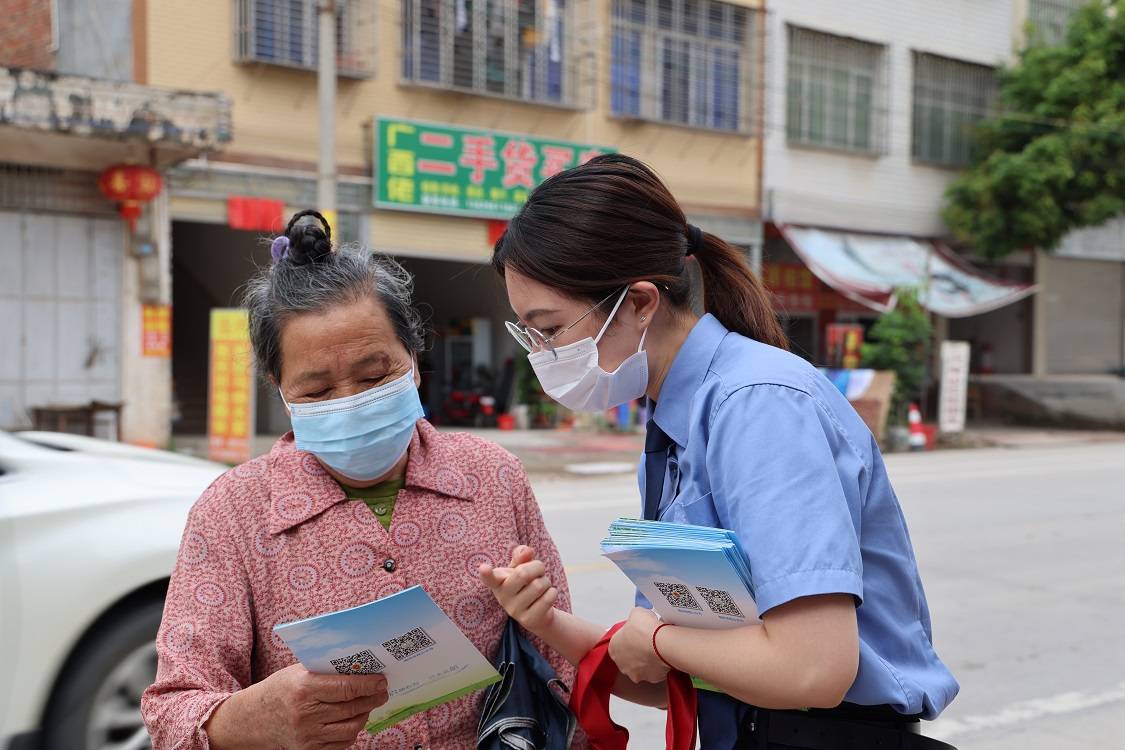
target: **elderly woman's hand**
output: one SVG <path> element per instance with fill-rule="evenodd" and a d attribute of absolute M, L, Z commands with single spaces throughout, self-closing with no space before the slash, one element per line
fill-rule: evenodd
<path fill-rule="evenodd" d="M 364 727 L 370 711 L 386 703 L 389 697 L 386 678 L 382 675 L 324 675 L 311 673 L 302 665 L 296 664 L 274 673 L 261 682 L 235 693 L 216 710 L 205 727 L 213 750 L 285 747 L 294 750 L 342 750 L 354 744 L 359 733 Z"/>

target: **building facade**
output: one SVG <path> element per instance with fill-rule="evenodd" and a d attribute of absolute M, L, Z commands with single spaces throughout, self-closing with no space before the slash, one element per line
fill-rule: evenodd
<path fill-rule="evenodd" d="M 623 151 L 647 161 L 664 177 L 695 223 L 747 248 L 761 242 L 759 177 L 764 17 L 751 0 L 676 2 L 651 0 L 349 0 L 337 3 L 339 71 L 335 131 L 338 168 L 337 235 L 394 255 L 416 276 L 418 301 L 432 309 L 433 344 L 424 361 L 423 399 L 436 422 L 457 423 L 480 395 L 496 394 L 503 409 L 519 354 L 502 324 L 512 316 L 499 282 L 487 264 L 494 241 L 526 193 L 544 177 L 605 151 Z M 222 153 L 187 162 L 170 175 L 175 350 L 173 367 L 180 433 L 205 432 L 207 309 L 235 304 L 239 287 L 269 256 L 264 240 L 280 229 L 266 222 L 246 228 L 232 206 L 263 205 L 272 220 L 301 208 L 314 208 L 318 137 L 315 1 L 306 0 L 202 0 L 191 3 L 149 3 L 144 31 L 149 82 L 172 87 L 212 86 L 225 91 L 233 102 L 233 139 Z M 278 400 L 264 390 L 259 394 L 258 431 L 272 434 L 288 427 Z"/>
<path fill-rule="evenodd" d="M 172 165 L 220 147 L 229 136 L 229 103 L 218 94 L 186 89 L 169 90 L 144 84 L 142 57 L 135 56 L 134 29 L 140 19 L 131 2 L 82 3 L 74 1 L 7 0 L 0 15 L 0 236 L 0 316 L 0 429 L 28 428 L 40 415 L 40 424 L 56 426 L 64 411 L 87 410 L 97 401 L 105 408 L 92 427 L 99 434 L 116 434 L 135 443 L 165 445 L 172 406 L 168 385 L 172 366 L 165 347 L 144 346 L 165 318 L 171 299 L 169 222 L 166 192 L 157 191 L 132 230 L 97 184 L 108 168 L 120 165 L 114 185 L 138 171 L 151 193 Z"/>
<path fill-rule="evenodd" d="M 848 4 L 795 0 L 772 5 L 769 20 L 770 57 L 765 148 L 764 200 L 767 263 L 810 268 L 822 293 L 786 310 L 795 346 L 813 357 L 824 356 L 826 325 L 846 321 L 871 326 L 896 284 L 925 286 L 931 263 L 957 270 L 936 244 L 946 232 L 940 217 L 944 191 L 969 157 L 972 124 L 988 113 L 996 98 L 995 68 L 1013 57 L 1013 3 L 958 0 L 946 3 L 874 1 Z M 992 346 L 994 366 L 1022 372 L 1029 366 L 1028 342 L 1010 331 L 1025 329 L 1032 309 L 1024 286 L 999 286 L 984 305 L 969 305 L 969 313 L 1007 299 L 1015 303 L 967 319 L 981 331 L 975 337 L 978 349 Z M 1016 282 L 1031 281 L 1029 259 L 1020 258 L 999 272 Z M 861 288 L 865 270 L 870 283 L 887 287 L 874 290 Z M 849 257 L 872 268 L 845 269 Z"/>
<path fill-rule="evenodd" d="M 791 0 L 766 7 L 755 0 L 337 0 L 336 238 L 393 254 L 416 275 L 418 299 L 432 311 L 433 344 L 423 363 L 425 405 L 436 422 L 466 421 L 485 395 L 508 407 L 521 357 L 502 326 L 510 314 L 499 281 L 487 266 L 492 245 L 528 191 L 548 175 L 608 150 L 639 156 L 660 171 L 695 223 L 747 249 L 775 294 L 797 351 L 823 364 L 828 323 L 870 323 L 891 303 L 886 284 L 925 281 L 944 337 L 973 341 L 976 369 L 1005 373 L 1102 372 L 1125 366 L 1120 223 L 1074 235 L 1054 254 L 1028 251 L 976 270 L 942 245 L 942 193 L 970 156 L 970 127 L 995 105 L 995 66 L 1010 62 L 1030 29 L 1046 41 L 1060 38 L 1078 0 L 829 3 Z M 0 303 L 20 323 L 5 334 L 0 372 L 0 427 L 28 427 L 34 409 L 94 401 L 123 402 L 124 438 L 164 445 L 171 434 L 207 432 L 210 310 L 237 305 L 239 287 L 268 260 L 268 242 L 292 211 L 317 207 L 317 0 L 201 0 L 191 3 L 8 0 L 0 29 L 0 187 L 0 223 L 21 242 L 5 246 Z M 156 167 L 166 186 L 130 232 L 95 186 L 102 169 L 122 163 Z M 268 388 L 259 389 L 257 430 L 266 435 L 287 429 L 286 413 Z M 149 316 L 170 311 L 172 347 L 156 352 L 146 346 Z"/>
<path fill-rule="evenodd" d="M 1115 373 L 1125 377 L 1125 217 L 1119 217 L 1101 226 L 1071 232 L 1051 253 L 1037 251 L 1035 259 L 1037 282 L 1043 291 L 1035 298 L 1035 321 L 1032 372 L 1041 377 Z M 1087 3 L 1082 0 L 1017 0 L 1016 5 L 1018 43 L 1027 43 L 1028 33 L 1048 44 L 1063 41 L 1071 14 Z M 1119 413 L 1125 413 L 1118 396 Z"/>
<path fill-rule="evenodd" d="M 791 277 L 812 293 L 783 295 L 782 308 L 796 349 L 814 360 L 826 356 L 826 325 L 839 322 L 874 323 L 896 286 L 921 286 L 924 303 L 935 313 L 939 337 L 970 341 L 976 372 L 1008 374 L 1104 373 L 1125 369 L 1125 337 L 1121 222 L 1071 235 L 1054 254 L 1030 248 L 997 262 L 967 266 L 972 247 L 951 251 L 941 239 L 948 234 L 940 218 L 946 189 L 971 157 L 973 125 L 997 107 L 997 67 L 1012 64 L 1023 44 L 1061 42 L 1071 13 L 1084 4 L 1081 0 L 1018 0 L 929 2 L 877 0 L 848 4 L 790 0 L 769 5 L 763 209 L 767 276 Z"/>

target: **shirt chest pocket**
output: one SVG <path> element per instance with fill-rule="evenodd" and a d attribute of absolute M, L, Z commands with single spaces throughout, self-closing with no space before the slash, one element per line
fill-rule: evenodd
<path fill-rule="evenodd" d="M 713 494 L 709 492 L 692 500 L 682 500 L 678 498 L 671 507 L 667 517 L 661 520 L 687 524 L 711 527 L 719 527 L 718 520 L 714 505 Z"/>

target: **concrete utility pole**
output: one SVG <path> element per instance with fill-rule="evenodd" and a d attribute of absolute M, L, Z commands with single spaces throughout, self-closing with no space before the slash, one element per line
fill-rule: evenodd
<path fill-rule="evenodd" d="M 335 223 L 336 201 L 335 113 L 337 76 L 336 67 L 336 0 L 320 0 L 318 6 L 318 53 L 319 137 L 318 192 L 318 209 L 328 217 L 330 222 Z"/>
<path fill-rule="evenodd" d="M 762 236 L 764 233 L 764 228 L 759 230 L 759 237 L 750 243 L 749 256 L 751 269 L 755 276 L 761 277 L 762 269 L 763 247 L 764 240 Z"/>

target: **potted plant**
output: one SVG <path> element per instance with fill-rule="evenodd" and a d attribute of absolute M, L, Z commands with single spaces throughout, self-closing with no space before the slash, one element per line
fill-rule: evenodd
<path fill-rule="evenodd" d="M 521 357 L 516 360 L 516 391 L 515 398 L 516 402 L 527 406 L 530 426 L 534 428 L 550 428 L 556 426 L 559 416 L 558 405 L 545 394 L 530 364 L 526 358 Z"/>
<path fill-rule="evenodd" d="M 932 331 L 929 315 L 919 302 L 917 292 L 912 289 L 900 289 L 897 295 L 897 303 L 894 309 L 882 315 L 868 333 L 868 340 L 862 347 L 863 367 L 872 369 L 894 371 L 896 378 L 888 420 L 888 446 L 893 450 L 903 447 L 910 441 L 907 420 L 910 403 L 921 399 L 925 382 L 926 364 Z"/>

